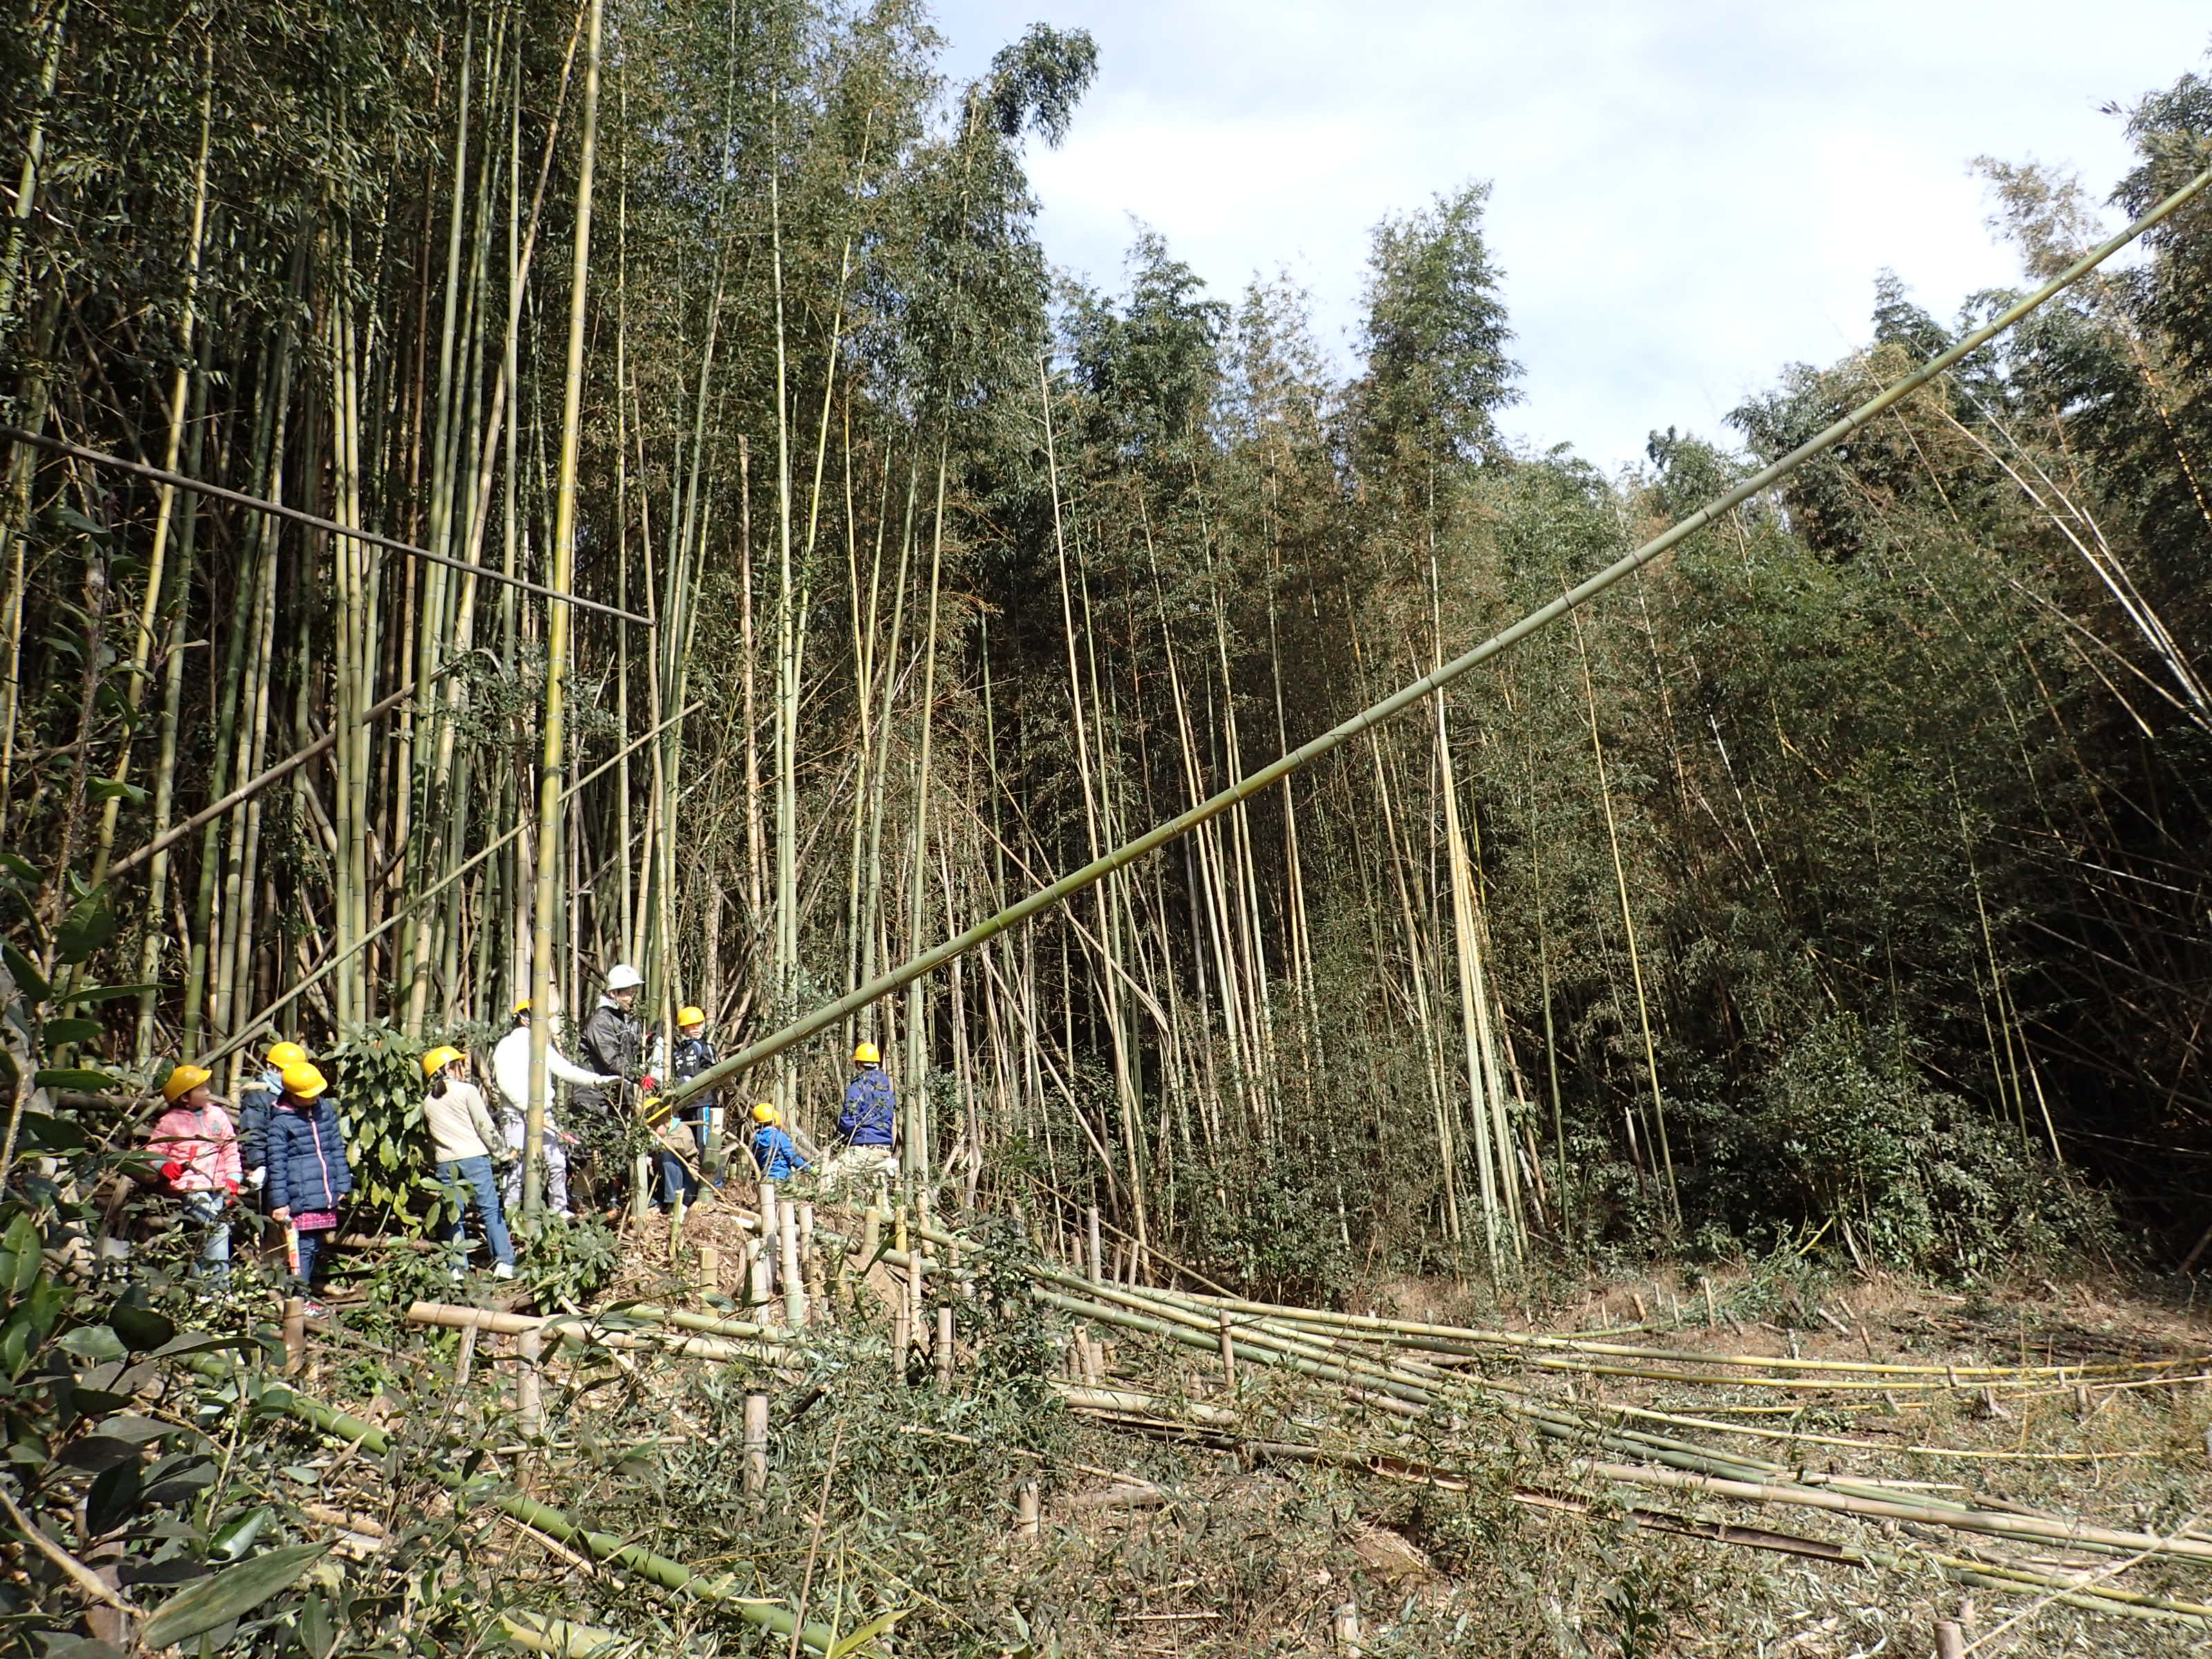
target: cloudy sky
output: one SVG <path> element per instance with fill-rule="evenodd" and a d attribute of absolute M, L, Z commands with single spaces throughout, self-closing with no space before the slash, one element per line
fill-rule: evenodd
<path fill-rule="evenodd" d="M 1255 274 L 1285 270 L 1312 294 L 1320 334 L 1347 361 L 1369 227 L 1473 177 L 1495 183 L 1488 227 L 1526 370 L 1526 402 L 1507 416 L 1507 430 L 1534 444 L 1566 443 L 1610 468 L 1640 459 L 1647 432 L 1672 424 L 1718 436 L 1724 413 L 1791 361 L 1827 362 L 1865 338 L 1875 273 L 1893 267 L 1923 305 L 1947 319 L 1970 292 L 2016 280 L 2015 261 L 1986 229 L 1987 198 L 1969 163 L 1982 153 L 2075 168 L 2100 199 L 2128 163 L 2119 118 L 2100 112 L 2208 66 L 2212 13 L 2202 0 L 2123 0 L 2106 9 L 2060 0 L 1856 0 L 1828 7 L 1773 0 L 937 0 L 952 75 L 967 79 L 1034 20 L 1090 29 L 1101 47 L 1101 72 L 1062 150 L 1030 147 L 1048 254 L 1099 285 L 1118 286 L 1133 216 L 1152 227 L 1225 298 Z"/>

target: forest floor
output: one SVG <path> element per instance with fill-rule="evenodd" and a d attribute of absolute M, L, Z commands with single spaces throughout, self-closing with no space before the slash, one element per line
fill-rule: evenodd
<path fill-rule="evenodd" d="M 2212 1314 L 2152 1283 L 2031 1273 L 1961 1292 L 1887 1275 L 1824 1271 L 1794 1257 L 1728 1268 L 1553 1279 L 1540 1301 L 1505 1305 L 1438 1280 L 1374 1285 L 1350 1311 L 1551 1342 L 1423 1354 L 1465 1403 L 1396 1416 L 1285 1371 L 1249 1365 L 1229 1384 L 1213 1356 L 1137 1331 L 1091 1324 L 1091 1353 L 1068 1338 L 1075 1322 L 1018 1309 L 1039 1340 L 964 1310 L 955 1388 L 937 1388 L 927 1361 L 894 1373 L 882 1340 L 898 1278 L 880 1261 L 836 1313 L 818 1310 L 807 1364 L 744 1382 L 779 1401 L 769 1515 L 734 1524 L 719 1518 L 738 1454 L 708 1361 L 664 1353 L 574 1358 L 549 1393 L 549 1418 L 589 1410 L 568 1433 L 630 1447 L 585 1484 L 609 1514 L 635 1510 L 641 1478 L 674 1556 L 726 1561 L 769 1548 L 781 1565 L 755 1567 L 759 1595 L 804 1595 L 801 1559 L 872 1581 L 836 1604 L 848 1629 L 875 1607 L 911 1610 L 884 1653 L 945 1655 L 1540 1654 L 1573 1659 L 1926 1655 L 1949 1619 L 1975 1654 L 2204 1652 L 2204 1626 L 2130 1611 L 2110 1592 L 2202 1604 L 2212 1585 Z M 1484 1389 L 1771 1462 L 1777 1491 L 1757 1499 L 1675 1473 L 1672 1491 L 1623 1483 L 1604 1448 L 1530 1434 L 1526 1422 L 1486 1408 Z M 696 1248 L 716 1245 L 725 1293 L 739 1291 L 748 1212 L 709 1196 L 673 1241 L 665 1218 L 624 1229 L 621 1268 L 593 1303 L 700 1307 Z M 2180 1541 L 2178 1554 L 2122 1548 L 2098 1538 L 1977 1536 L 1929 1514 L 1941 1506 Z M 549 1557 L 537 1594 L 628 1629 L 603 1568 L 588 1578 Z M 1819 1507 L 1830 1485 L 1888 1500 L 1894 1516 Z M 2107 1593 L 2097 1608 L 2068 1606 L 2051 1586 L 2071 1576 Z M 706 1623 L 676 1630 L 678 1647 L 738 1650 Z M 1016 1523 L 1017 1492 L 1033 1481 L 1042 1496 L 1036 1534 Z M 824 1208 L 818 1224 L 858 1238 L 860 1217 Z M 440 1332 L 425 1352 L 451 1376 L 454 1333 Z M 477 1403 L 487 1428 L 506 1411 L 497 1381 Z M 659 1428 L 652 1470 L 639 1462 L 640 1426 Z"/>

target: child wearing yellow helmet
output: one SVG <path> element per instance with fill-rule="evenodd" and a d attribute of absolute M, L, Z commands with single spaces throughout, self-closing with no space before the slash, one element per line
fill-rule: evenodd
<path fill-rule="evenodd" d="M 468 1061 L 459 1048 L 441 1044 L 424 1054 L 422 1062 L 428 1086 L 423 1120 L 429 1133 L 438 1175 L 447 1186 L 448 1210 L 442 1233 L 448 1245 L 458 1245 L 464 1237 L 464 1216 L 471 1201 L 480 1217 L 496 1278 L 513 1278 L 516 1255 L 505 1222 L 492 1149 L 505 1149 L 504 1137 L 493 1120 L 480 1090 L 465 1075 Z M 459 1254 L 451 1269 L 456 1282 L 466 1276 Z"/>
<path fill-rule="evenodd" d="M 238 1122 L 243 1189 L 248 1194 L 258 1194 L 263 1190 L 266 1179 L 265 1156 L 266 1127 L 269 1114 L 283 1092 L 282 1073 L 286 1066 L 311 1061 L 307 1050 L 296 1041 L 278 1040 L 266 1048 L 261 1070 L 251 1075 L 240 1089 Z"/>
<path fill-rule="evenodd" d="M 810 1167 L 810 1162 L 782 1125 L 781 1114 L 772 1103 L 761 1101 L 751 1109 L 754 1125 L 750 1147 L 763 1181 L 783 1182 Z"/>
<path fill-rule="evenodd" d="M 692 1155 L 689 1159 L 665 1147 L 659 1153 L 659 1200 L 664 1208 L 672 1208 L 679 1192 L 687 1204 L 696 1199 L 699 1185 L 698 1169 L 714 1170 L 720 1109 L 717 1092 L 708 1090 L 684 1100 L 678 1110 L 683 1130 L 671 1129 L 670 1133 L 689 1133 Z M 680 1084 L 716 1063 L 717 1053 L 707 1036 L 707 1018 L 702 1007 L 686 1004 L 676 1015 L 678 1039 L 667 1050 L 668 1077 Z"/>
<path fill-rule="evenodd" d="M 267 1121 L 267 1195 L 271 1218 L 290 1228 L 297 1241 L 297 1274 L 303 1289 L 311 1290 L 329 1237 L 336 1231 L 337 1203 L 353 1190 L 353 1179 L 336 1103 L 323 1074 L 313 1063 L 303 1060 L 283 1068 L 282 1092 Z"/>
<path fill-rule="evenodd" d="M 166 1107 L 153 1129 L 148 1145 L 165 1187 L 181 1200 L 185 1217 L 206 1230 L 200 1251 L 200 1273 L 218 1282 L 228 1279 L 231 1239 L 227 1209 L 240 1190 L 241 1174 L 239 1139 L 229 1113 L 210 1093 L 211 1072 L 198 1066 L 181 1062 L 171 1067 L 161 1088 Z"/>

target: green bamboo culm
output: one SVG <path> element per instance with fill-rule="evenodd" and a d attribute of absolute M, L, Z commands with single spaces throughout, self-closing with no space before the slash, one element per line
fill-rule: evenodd
<path fill-rule="evenodd" d="M 569 607 L 557 604 L 548 607 L 543 759 L 539 781 L 531 963 L 532 1020 L 526 1121 L 522 1218 L 526 1231 L 538 1224 L 544 1200 L 545 1108 L 550 1085 L 548 1055 L 553 1029 L 555 939 L 562 908 L 562 785 L 568 757 L 565 704 L 570 636 Z M 564 593 L 573 583 L 577 521 L 576 498 L 586 323 L 592 191 L 605 0 L 589 0 L 575 224 L 550 586 Z"/>

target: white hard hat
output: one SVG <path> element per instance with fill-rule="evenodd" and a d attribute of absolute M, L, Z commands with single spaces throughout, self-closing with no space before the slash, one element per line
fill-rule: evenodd
<path fill-rule="evenodd" d="M 605 988 L 611 992 L 641 987 L 644 982 L 643 976 L 635 967 L 627 963 L 618 963 L 609 971 L 605 981 Z"/>

